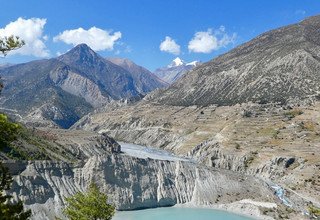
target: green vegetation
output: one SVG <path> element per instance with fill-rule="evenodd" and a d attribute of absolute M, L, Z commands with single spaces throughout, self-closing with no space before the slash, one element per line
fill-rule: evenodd
<path fill-rule="evenodd" d="M 5 167 L 0 161 L 0 220 L 20 220 L 27 219 L 32 215 L 30 210 L 23 212 L 23 203 L 20 201 L 16 203 L 11 203 L 10 200 L 13 197 L 10 195 L 6 195 L 3 191 L 9 189 L 12 182 L 12 178 L 9 172 L 7 167 Z M 20 125 L 9 121 L 6 115 L 0 113 L 0 150 L 7 149 L 12 141 L 16 140 L 18 136 L 21 129 Z"/>
<path fill-rule="evenodd" d="M 316 218 L 320 217 L 320 208 L 318 208 L 312 205 L 311 204 L 308 208 L 308 210 L 311 216 L 315 216 Z"/>
<path fill-rule="evenodd" d="M 299 109 L 294 109 L 292 110 L 284 113 L 284 114 L 287 118 L 292 119 L 299 115 L 303 114 L 303 111 Z"/>
<path fill-rule="evenodd" d="M 0 149 L 1 149 L 5 148 L 8 144 L 16 139 L 19 133 L 20 128 L 21 128 L 17 123 L 13 123 L 9 121 L 6 115 L 2 114 L 0 114 L 0 134 L 1 132 L 0 141 Z"/>
<path fill-rule="evenodd" d="M 21 48 L 25 43 L 22 39 L 21 41 L 20 38 L 16 36 L 11 36 L 9 37 L 5 37 L 1 39 L 0 40 L 0 53 L 2 53 L 5 57 L 9 51 Z"/>
<path fill-rule="evenodd" d="M 66 199 L 67 203 L 67 207 L 65 208 L 64 213 L 70 220 L 108 220 L 112 219 L 112 218 L 115 213 L 115 207 L 107 203 L 108 197 L 104 194 L 100 192 L 98 188 L 95 184 L 90 184 L 88 191 L 84 193 L 80 192 L 77 193 L 73 196 Z"/>
<path fill-rule="evenodd" d="M 49 159 L 46 154 L 46 150 L 48 143 L 40 137 L 19 124 L 10 121 L 6 115 L 0 113 L 0 151 L 6 154 L 6 156 L 12 159 L 25 160 Z"/>
<path fill-rule="evenodd" d="M 6 56 L 9 51 L 21 48 L 25 43 L 24 41 L 19 39 L 19 37 L 11 36 L 9 37 L 5 37 L 1 39 L 0 37 L 0 53 L 5 56 Z M 3 84 L 4 83 L 0 82 L 0 94 L 3 88 Z M 1 76 L 0 78 L 1 80 Z"/>

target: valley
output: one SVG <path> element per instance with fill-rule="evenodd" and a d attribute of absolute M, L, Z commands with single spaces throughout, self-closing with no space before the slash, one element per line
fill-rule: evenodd
<path fill-rule="evenodd" d="M 201 208 L 210 210 L 217 209 L 259 219 L 303 219 L 320 218 L 315 210 L 320 208 L 320 52 L 320 15 L 307 18 L 297 23 L 268 31 L 207 62 L 201 63 L 197 61 L 186 62 L 179 58 L 181 48 L 168 36 L 165 46 L 173 45 L 175 50 L 159 46 L 162 52 L 170 52 L 177 57 L 171 63 L 152 72 L 126 58 L 104 57 L 82 42 L 66 52 L 55 57 L 14 65 L 1 65 L 0 73 L 5 86 L 0 95 L 0 110 L 9 115 L 9 119 L 3 114 L 3 130 L 13 121 L 20 123 L 12 125 L 17 130 L 13 140 L 1 143 L 0 161 L 8 167 L 13 177 L 12 187 L 3 192 L 13 196 L 13 201 L 22 200 L 26 209 L 32 209 L 32 219 L 67 219 L 63 212 L 68 202 L 66 198 L 78 192 L 84 192 L 94 182 L 103 194 L 108 195 L 108 202 L 114 205 L 117 211 L 127 211 L 174 206 L 173 211 L 182 208 L 194 208 L 196 214 Z M 210 31 L 197 33 L 187 47 L 192 52 L 192 42 L 204 35 L 224 37 L 215 46 L 232 39 L 224 34 L 224 26 L 214 32 Z M 126 47 L 120 41 L 117 46 Z M 122 35 L 116 32 L 114 37 Z M 3 132 L 3 136 L 10 134 Z"/>

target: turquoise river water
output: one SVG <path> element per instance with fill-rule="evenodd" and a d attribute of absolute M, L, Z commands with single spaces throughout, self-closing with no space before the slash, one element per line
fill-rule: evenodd
<path fill-rule="evenodd" d="M 167 208 L 161 208 L 149 209 L 134 211 L 129 211 L 117 212 L 113 220 L 253 220 L 250 218 L 223 211 L 211 209 L 197 208 L 188 208 L 172 207 Z"/>

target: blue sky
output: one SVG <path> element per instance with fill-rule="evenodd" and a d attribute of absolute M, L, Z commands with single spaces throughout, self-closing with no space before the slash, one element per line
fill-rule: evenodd
<path fill-rule="evenodd" d="M 55 57 L 57 54 L 64 53 L 79 42 L 85 42 L 103 56 L 122 57 L 128 58 L 141 65 L 151 70 L 169 64 L 171 60 L 178 56 L 186 61 L 200 60 L 207 61 L 268 30 L 297 22 L 309 16 L 320 14 L 320 0 L 248 0 L 244 1 L 228 0 L 219 1 L 213 0 L 108 0 L 95 1 L 79 0 L 49 0 L 43 1 L 37 0 L 1 1 L 2 10 L 0 17 L 0 36 L 7 35 L 13 33 L 25 38 L 28 45 L 3 59 L 0 62 L 18 63 L 38 59 Z"/>

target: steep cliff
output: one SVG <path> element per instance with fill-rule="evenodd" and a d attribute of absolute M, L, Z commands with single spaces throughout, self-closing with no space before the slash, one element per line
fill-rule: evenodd
<path fill-rule="evenodd" d="M 108 194 L 112 203 L 120 210 L 126 210 L 166 206 L 190 202 L 197 205 L 209 205 L 230 203 L 246 199 L 250 199 L 262 202 L 276 202 L 272 192 L 265 183 L 251 177 L 224 170 L 208 169 L 189 162 L 175 161 L 165 161 L 149 159 L 141 159 L 128 156 L 106 154 L 91 157 L 83 163 L 69 164 L 64 162 L 44 161 L 37 161 L 25 163 L 17 162 L 9 165 L 17 175 L 15 176 L 12 191 L 15 196 L 24 200 L 27 208 L 31 208 L 33 212 L 33 219 L 52 219 L 56 216 L 62 218 L 61 211 L 64 206 L 65 198 L 79 191 L 84 191 L 92 181 L 97 183 L 101 190 Z"/>

